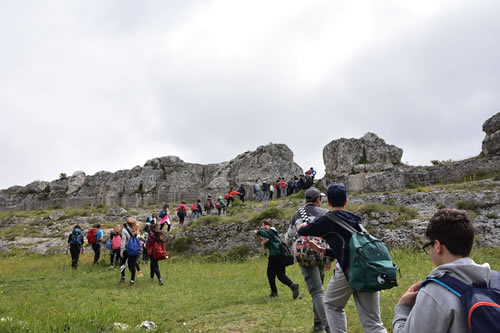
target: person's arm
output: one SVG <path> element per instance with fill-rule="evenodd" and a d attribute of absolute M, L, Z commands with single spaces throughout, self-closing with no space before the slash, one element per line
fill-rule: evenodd
<path fill-rule="evenodd" d="M 293 243 L 297 234 L 297 229 L 295 225 L 295 222 L 292 216 L 292 220 L 290 224 L 286 234 L 285 235 L 285 243 L 289 246 L 291 246 Z"/>
<path fill-rule="evenodd" d="M 395 309 L 395 313 L 393 321 L 393 333 L 418 333 L 422 332 L 445 333 L 449 332 L 449 328 L 453 320 L 457 320 L 456 316 L 457 314 L 444 304 L 439 292 L 432 292 L 425 287 L 418 292 L 418 286 L 420 286 L 420 281 L 410 287 L 407 291 L 401 298 Z M 444 288 L 438 285 L 437 288 Z"/>
<path fill-rule="evenodd" d="M 120 248 L 120 255 L 122 256 L 126 249 L 126 245 L 128 237 L 128 234 L 125 228 L 123 228 L 122 233 L 122 240 Z"/>

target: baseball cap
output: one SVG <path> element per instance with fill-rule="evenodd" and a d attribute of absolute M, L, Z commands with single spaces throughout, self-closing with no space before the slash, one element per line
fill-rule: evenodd
<path fill-rule="evenodd" d="M 314 187 L 311 187 L 305 191 L 305 196 L 306 202 L 313 202 L 319 197 L 325 196 L 325 194 L 318 190 L 318 189 Z"/>
<path fill-rule="evenodd" d="M 343 184 L 332 184 L 328 189 L 327 194 L 328 192 L 328 199 L 330 203 L 333 207 L 343 207 L 347 198 L 347 191 Z"/>

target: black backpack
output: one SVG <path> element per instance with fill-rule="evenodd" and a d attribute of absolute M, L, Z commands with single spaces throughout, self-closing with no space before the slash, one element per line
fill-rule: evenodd
<path fill-rule="evenodd" d="M 186 216 L 186 212 L 183 206 L 181 206 L 181 207 L 177 213 L 178 217 L 182 218 Z"/>

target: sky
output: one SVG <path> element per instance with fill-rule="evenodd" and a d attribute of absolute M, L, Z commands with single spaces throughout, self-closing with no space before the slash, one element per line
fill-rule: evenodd
<path fill-rule="evenodd" d="M 359 138 L 369 131 L 404 150 L 402 162 L 412 165 L 430 165 L 431 160 L 459 160 L 479 155 L 484 134 L 481 124 L 500 110 L 500 0 L 429 0 L 271 1 L 204 0 L 152 1 L 97 0 L 77 1 L 0 1 L 0 157 L 0 189 L 28 184 L 35 180 L 52 181 L 62 173 L 69 175 L 80 170 L 90 175 L 103 170 L 113 172 L 144 164 L 149 159 L 170 155 L 178 156 L 186 162 L 206 164 L 228 161 L 242 153 L 270 143 L 285 143 L 294 153 L 294 159 L 304 170 L 312 166 L 324 176 L 323 147 L 333 140 L 341 138 Z"/>

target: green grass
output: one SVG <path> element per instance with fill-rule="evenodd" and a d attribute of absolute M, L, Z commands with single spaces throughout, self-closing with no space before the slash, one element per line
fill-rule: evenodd
<path fill-rule="evenodd" d="M 92 266 L 92 252 L 88 251 L 81 258 L 78 270 L 71 270 L 69 255 L 42 256 L 34 255 L 25 255 L 21 252 L 0 254 L 0 318 L 13 318 L 0 322 L 0 332 L 111 332 L 113 323 L 127 323 L 132 329 L 146 319 L 155 322 L 158 326 L 156 332 L 310 332 L 313 320 L 311 299 L 306 289 L 297 264 L 287 268 L 287 275 L 300 284 L 303 297 L 293 302 L 289 288 L 278 283 L 279 299 L 268 299 L 269 289 L 266 277 L 267 259 L 261 256 L 249 259 L 242 263 L 235 261 L 213 262 L 204 257 L 185 258 L 172 255 L 170 260 L 160 262 L 160 266 L 166 285 L 162 287 L 149 281 L 149 267 L 142 265 L 145 277 L 137 278 L 135 286 L 119 285 L 119 270 L 109 270 L 105 262 L 97 266 Z M 434 267 L 429 257 L 422 253 L 408 250 L 392 251 L 393 259 L 401 267 L 400 287 L 382 291 L 380 297 L 383 322 L 390 332 L 394 305 L 410 285 L 423 278 Z M 476 262 L 489 261 L 493 269 L 500 269 L 500 248 L 483 248 L 474 251 L 472 256 Z M 352 298 L 346 308 L 349 332 L 362 332 Z M 325 287 L 332 274 L 330 270 L 325 276 Z M 109 261 L 105 254 L 103 260 Z"/>

